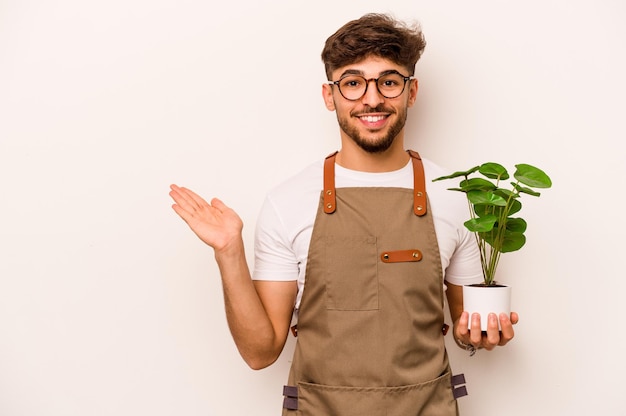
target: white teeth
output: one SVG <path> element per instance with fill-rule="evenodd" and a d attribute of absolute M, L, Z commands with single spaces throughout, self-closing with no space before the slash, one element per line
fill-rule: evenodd
<path fill-rule="evenodd" d="M 381 116 L 363 116 L 361 118 L 370 123 L 377 122 L 383 119 L 385 117 Z"/>

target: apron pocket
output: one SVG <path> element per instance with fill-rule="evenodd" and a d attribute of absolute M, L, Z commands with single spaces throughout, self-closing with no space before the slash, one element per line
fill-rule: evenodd
<path fill-rule="evenodd" d="M 344 310 L 348 311 L 375 310 L 379 309 L 378 290 L 378 278 L 377 267 L 378 263 L 376 237 L 370 235 L 360 236 L 341 237 L 330 236 L 324 237 L 325 256 L 324 261 L 324 275 L 326 287 L 326 305 L 328 310 Z"/>
<path fill-rule="evenodd" d="M 433 416 L 452 416 L 457 415 L 457 405 L 452 393 L 450 374 L 446 373 L 439 378 L 419 384 L 395 387 L 352 387 L 328 386 L 309 383 L 298 383 L 299 391 L 297 416 Z"/>

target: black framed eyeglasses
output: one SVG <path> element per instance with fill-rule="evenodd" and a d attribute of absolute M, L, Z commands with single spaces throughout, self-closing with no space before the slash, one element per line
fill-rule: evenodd
<path fill-rule="evenodd" d="M 329 85 L 336 85 L 341 95 L 347 100 L 354 101 L 361 99 L 366 93 L 369 85 L 371 81 L 375 81 L 378 92 L 384 97 L 389 99 L 396 98 L 402 94 L 406 86 L 406 82 L 415 78 L 411 76 L 405 76 L 397 72 L 390 72 L 379 77 L 367 79 L 363 76 L 350 74 L 344 76 L 338 80 L 329 82 Z"/>

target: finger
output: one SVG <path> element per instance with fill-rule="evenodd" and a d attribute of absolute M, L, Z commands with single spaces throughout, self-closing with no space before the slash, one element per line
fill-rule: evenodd
<path fill-rule="evenodd" d="M 172 208 L 188 225 L 194 216 L 188 211 L 184 209 L 179 205 L 178 204 L 174 204 L 173 203 Z"/>
<path fill-rule="evenodd" d="M 206 207 L 210 206 L 210 204 L 200 196 L 191 190 L 186 188 L 183 188 L 183 189 L 188 197 L 196 206 L 197 207 Z"/>
<path fill-rule="evenodd" d="M 214 216 L 215 212 L 214 207 L 213 207 L 201 197 L 190 189 L 183 187 L 176 187 L 175 191 L 179 197 L 175 201 L 185 210 L 194 215 L 198 215 L 199 217 L 203 217 L 207 215 Z"/>
<path fill-rule="evenodd" d="M 498 316 L 494 313 L 490 313 L 488 316 L 487 331 L 487 335 L 483 342 L 483 347 L 487 350 L 491 350 L 497 346 L 500 341 L 500 330 L 498 324 Z"/>
<path fill-rule="evenodd" d="M 481 322 L 480 314 L 474 312 L 471 316 L 470 342 L 470 343 L 477 348 L 481 346 L 482 337 Z"/>
<path fill-rule="evenodd" d="M 193 199 L 189 194 L 189 190 L 185 188 L 179 187 L 175 185 L 170 185 L 171 190 L 169 194 L 175 202 L 185 210 L 192 211 L 196 209 L 197 205 Z"/>
<path fill-rule="evenodd" d="M 219 199 L 217 198 L 213 198 L 211 201 L 211 205 L 215 208 L 221 212 L 225 212 L 224 211 L 229 209 L 230 208 Z"/>
<path fill-rule="evenodd" d="M 458 323 L 456 327 L 457 338 L 467 343 L 469 339 L 468 335 L 469 333 L 469 329 L 468 325 L 469 319 L 469 313 L 465 311 L 461 313 Z"/>
<path fill-rule="evenodd" d="M 519 321 L 519 315 L 515 312 L 511 312 L 510 316 L 510 320 L 513 325 L 517 324 Z"/>
<path fill-rule="evenodd" d="M 499 318 L 500 322 L 501 330 L 501 338 L 499 343 L 500 347 L 505 345 L 514 337 L 514 333 L 513 324 L 506 314 L 500 314 Z"/>
<path fill-rule="evenodd" d="M 175 201 L 178 199 L 182 198 L 180 187 L 174 184 L 173 184 L 171 185 L 170 186 L 170 190 L 169 194 Z"/>

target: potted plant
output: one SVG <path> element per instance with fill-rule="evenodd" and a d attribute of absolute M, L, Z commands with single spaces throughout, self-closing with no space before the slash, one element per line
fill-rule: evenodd
<path fill-rule="evenodd" d="M 484 280 L 481 284 L 463 286 L 464 310 L 471 313 L 476 312 L 480 313 L 482 330 L 486 330 L 488 313 L 510 313 L 510 286 L 501 284 L 495 278 L 501 254 L 516 251 L 522 248 L 526 241 L 525 233 L 527 226 L 526 220 L 514 215 L 520 212 L 522 205 L 520 198 L 523 194 L 537 197 L 541 194 L 532 188 L 551 188 L 552 182 L 548 175 L 539 168 L 526 164 L 517 164 L 510 189 L 502 187 L 501 182 L 510 178 L 506 168 L 499 163 L 488 162 L 470 169 L 434 179 L 433 181 L 462 178 L 458 188 L 449 188 L 450 190 L 464 192 L 467 199 L 471 218 L 464 223 L 465 227 L 474 234 L 479 248 Z M 496 297 L 492 305 L 489 299 Z"/>

